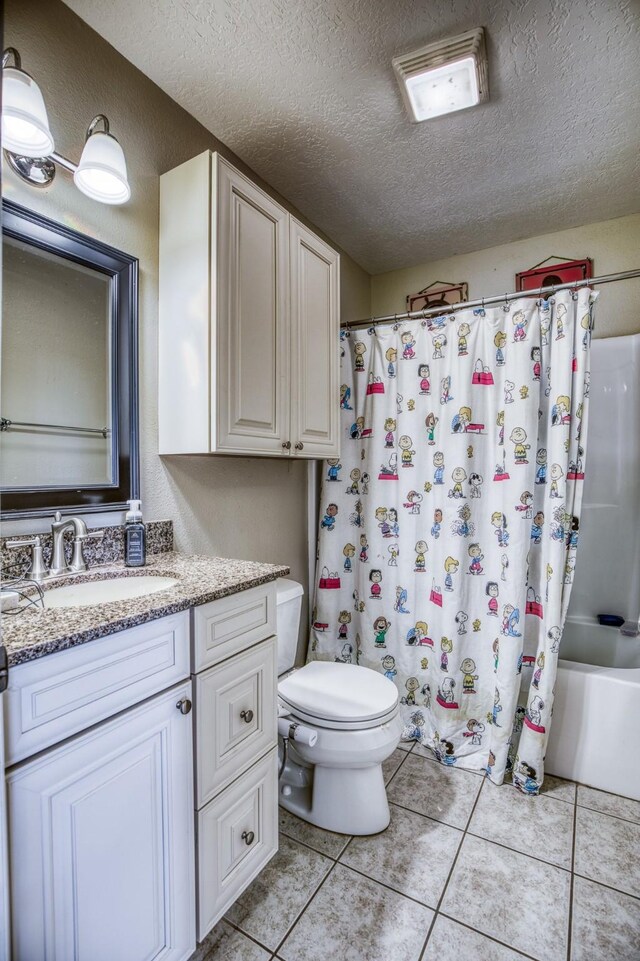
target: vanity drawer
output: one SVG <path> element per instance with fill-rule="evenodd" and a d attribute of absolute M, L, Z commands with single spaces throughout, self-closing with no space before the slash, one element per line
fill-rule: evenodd
<path fill-rule="evenodd" d="M 276 594 L 275 581 L 196 607 L 193 612 L 194 638 L 194 674 L 231 656 L 262 640 L 274 635 L 276 631 Z"/>
<path fill-rule="evenodd" d="M 195 681 L 196 755 L 196 803 L 199 808 L 248 768 L 263 754 L 277 743 L 277 703 L 276 646 L 275 638 L 270 638 L 247 651 L 196 676 Z"/>
<path fill-rule="evenodd" d="M 6 764 L 10 765 L 58 742 L 157 693 L 189 676 L 189 612 L 185 611 L 16 666 L 9 671 L 9 686 L 5 694 Z"/>
<path fill-rule="evenodd" d="M 278 837 L 277 747 L 273 750 L 202 809 L 197 816 L 198 886 L 198 941 L 202 940 L 213 926 L 277 851 Z"/>

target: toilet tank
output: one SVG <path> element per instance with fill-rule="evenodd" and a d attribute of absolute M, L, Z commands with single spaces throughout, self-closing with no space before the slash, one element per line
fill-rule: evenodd
<path fill-rule="evenodd" d="M 276 617 L 277 625 L 277 639 L 278 677 L 295 666 L 300 619 L 303 590 L 302 585 L 290 579 L 278 578 L 276 582 L 277 613 Z"/>

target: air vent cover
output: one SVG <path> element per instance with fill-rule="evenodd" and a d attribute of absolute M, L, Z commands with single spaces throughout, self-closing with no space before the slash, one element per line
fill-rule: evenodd
<path fill-rule="evenodd" d="M 410 119 L 415 123 L 474 106 L 488 99 L 488 68 L 486 52 L 484 29 L 480 27 L 447 40 L 427 45 L 406 55 L 394 58 L 392 62 Z"/>

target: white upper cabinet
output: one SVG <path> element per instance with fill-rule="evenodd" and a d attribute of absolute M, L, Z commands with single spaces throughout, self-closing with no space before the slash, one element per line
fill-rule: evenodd
<path fill-rule="evenodd" d="M 161 177 L 160 222 L 159 419 L 160 453 L 217 453 L 277 456 L 325 457 L 338 454 L 339 255 L 291 217 L 286 210 L 216 153 L 205 152 Z"/>
<path fill-rule="evenodd" d="M 338 374 L 339 263 L 336 253 L 305 227 L 291 217 L 290 224 L 290 263 L 291 315 L 297 319 L 291 328 L 291 436 L 295 439 L 293 448 L 304 456 L 323 458 L 338 453 L 338 435 L 339 405 L 336 401 L 339 395 Z"/>

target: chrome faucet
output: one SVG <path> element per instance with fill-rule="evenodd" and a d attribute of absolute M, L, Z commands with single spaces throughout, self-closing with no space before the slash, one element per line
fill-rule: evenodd
<path fill-rule="evenodd" d="M 52 526 L 52 552 L 50 569 L 47 576 L 54 577 L 67 572 L 80 573 L 88 569 L 83 550 L 84 541 L 91 538 L 103 539 L 104 534 L 103 530 L 88 532 L 84 519 L 77 517 L 62 518 L 60 511 L 55 514 Z M 72 527 L 74 531 L 73 549 L 71 562 L 67 566 L 64 548 L 64 532 Z"/>

